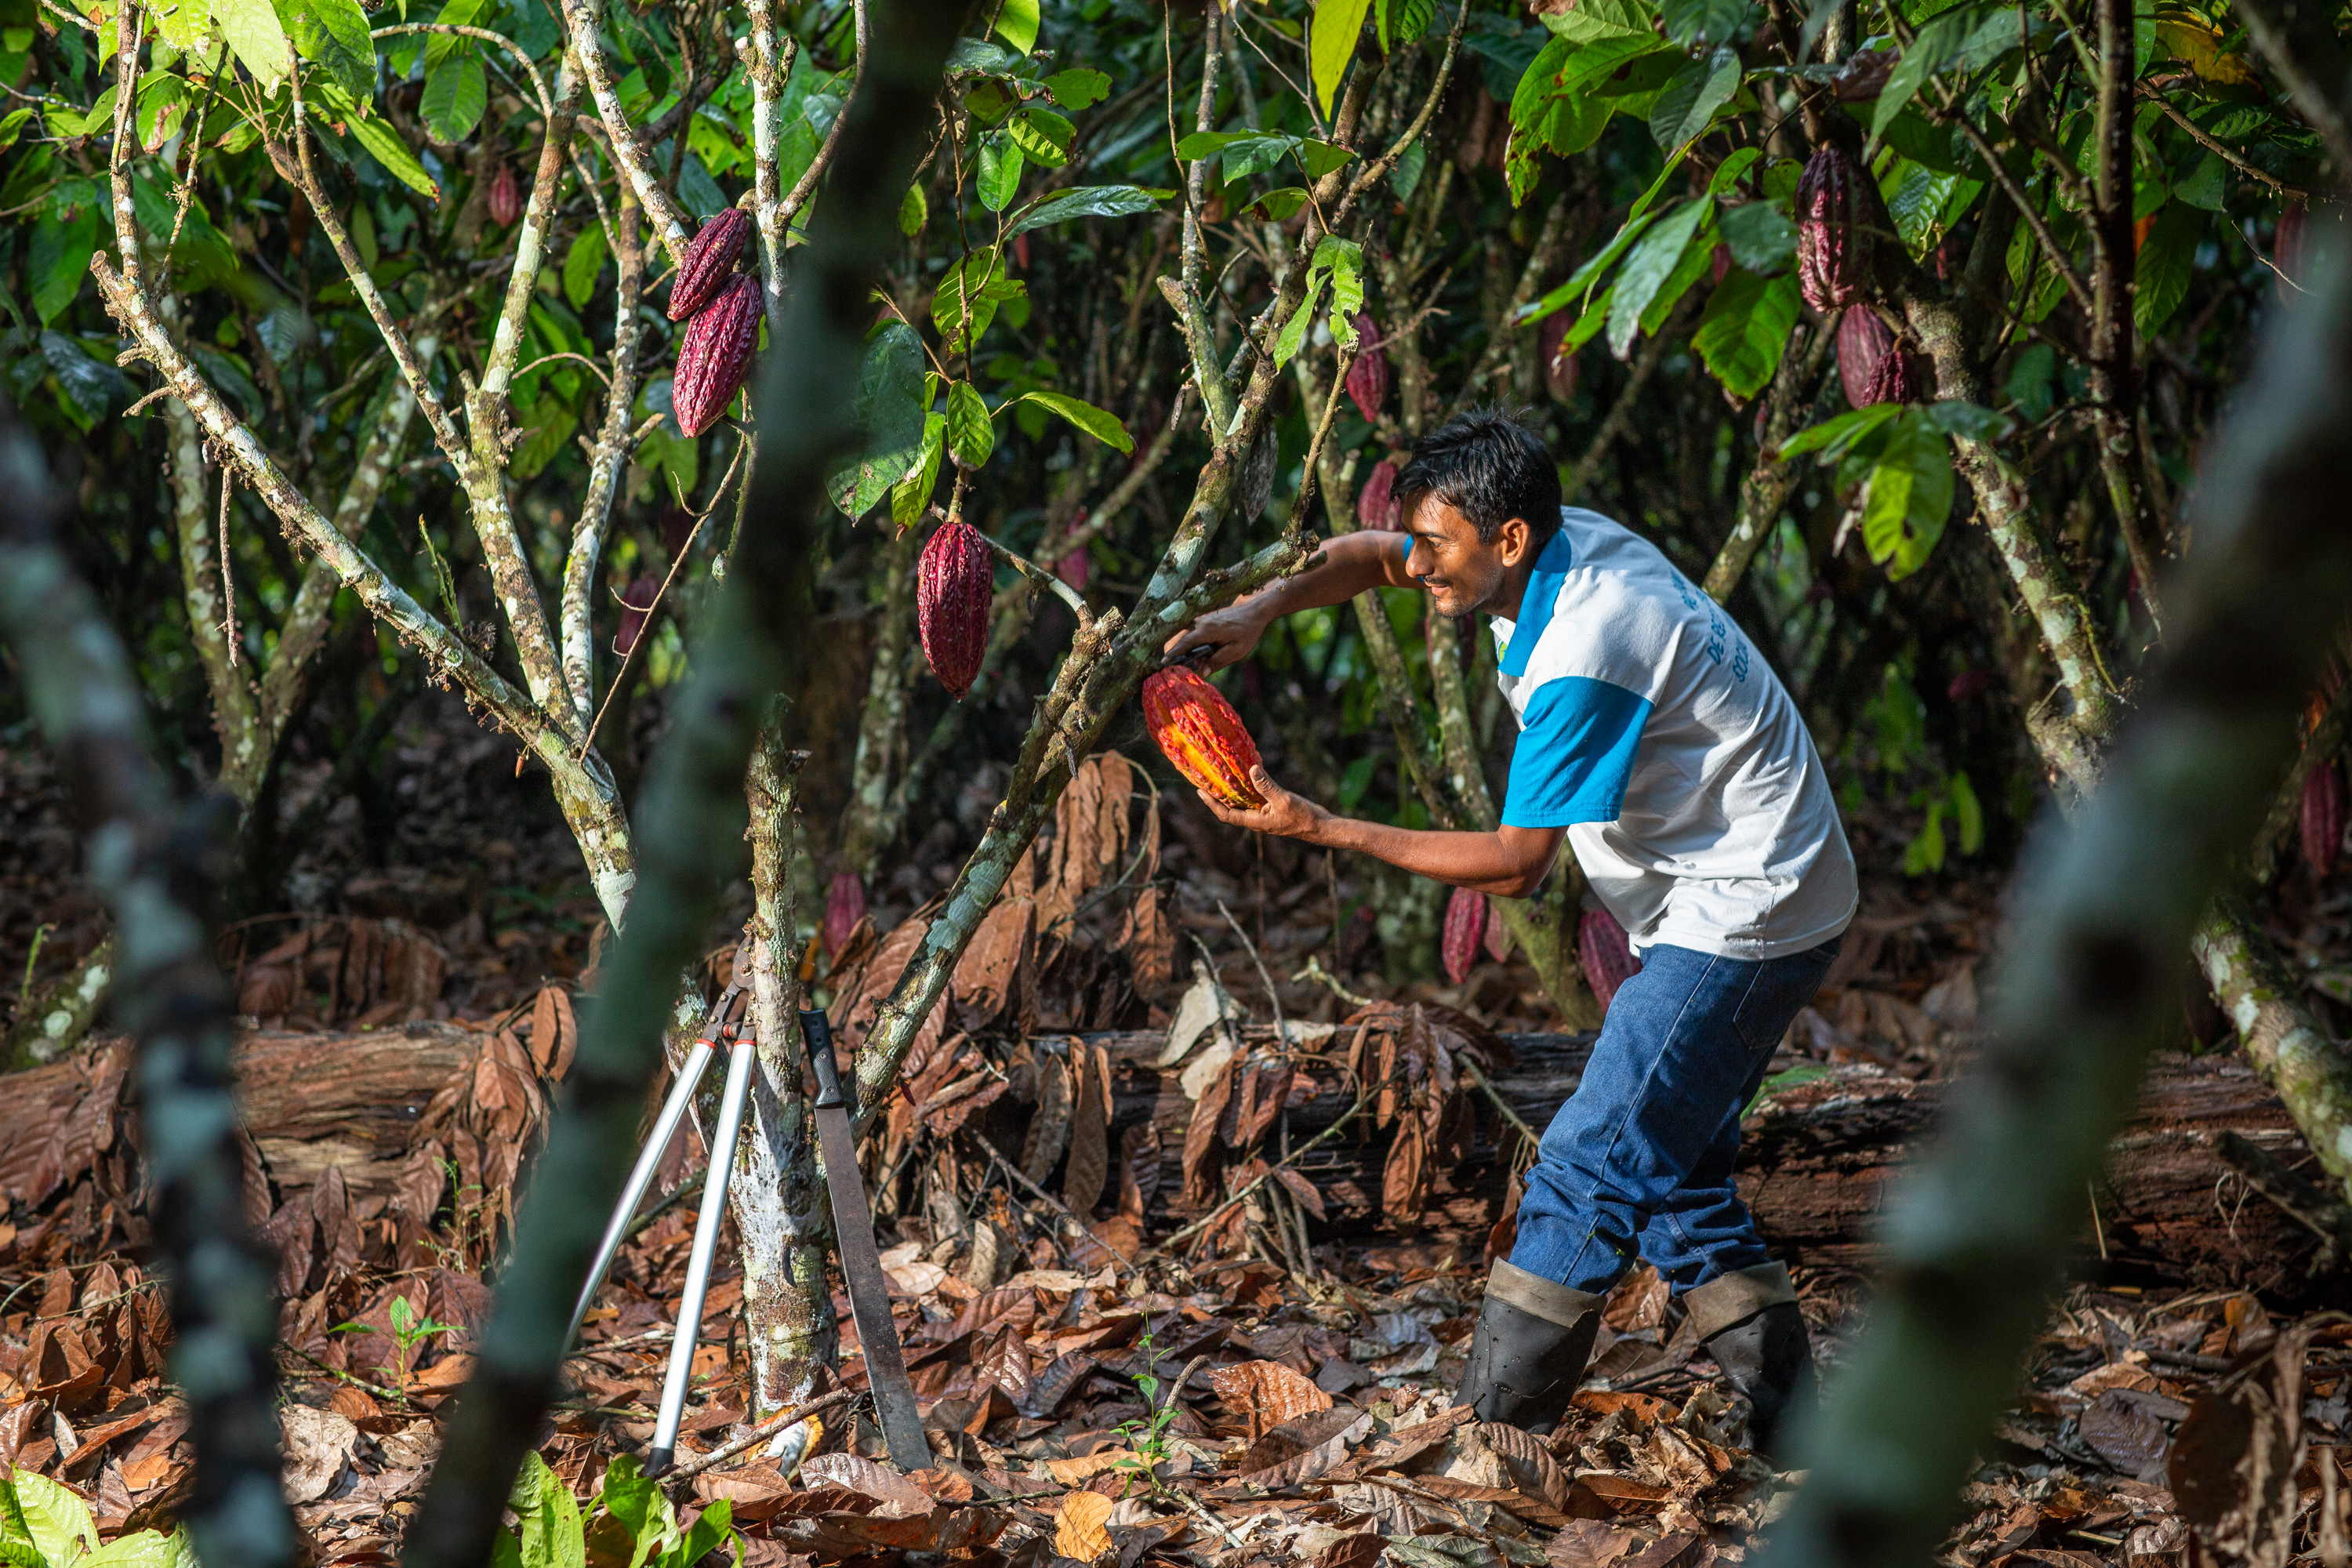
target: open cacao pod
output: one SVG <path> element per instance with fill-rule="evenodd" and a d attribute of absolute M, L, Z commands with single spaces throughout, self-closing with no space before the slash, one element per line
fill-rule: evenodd
<path fill-rule="evenodd" d="M 1147 728 L 1165 756 L 1187 780 L 1231 809 L 1255 809 L 1266 804 L 1249 777 L 1261 760 L 1254 741 L 1231 705 L 1214 687 L 1189 667 L 1178 666 L 1154 673 L 1143 681 L 1141 696 Z"/>

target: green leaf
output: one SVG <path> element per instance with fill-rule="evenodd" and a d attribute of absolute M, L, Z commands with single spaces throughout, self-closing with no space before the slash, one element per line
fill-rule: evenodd
<path fill-rule="evenodd" d="M 165 42 L 184 51 L 197 50 L 206 43 L 211 28 L 211 12 L 205 0 L 179 0 L 176 5 L 157 5 L 150 10 L 157 17 L 159 33 Z"/>
<path fill-rule="evenodd" d="M 465 139 L 479 122 L 487 106 L 487 79 L 485 68 L 477 53 L 470 52 L 451 58 L 428 72 L 419 109 L 427 132 L 436 142 L 448 146 Z"/>
<path fill-rule="evenodd" d="M 2176 311 L 2188 293 L 2195 252 L 2207 223 L 2204 213 L 2182 202 L 2172 202 L 2160 210 L 2140 247 L 2137 260 L 2134 312 L 2138 332 L 2143 339 L 2152 337 Z"/>
<path fill-rule="evenodd" d="M 1694 285 L 1711 271 L 1716 246 L 1712 234 L 1702 234 L 1686 246 L 1672 272 L 1641 313 L 1639 323 L 1642 333 L 1653 336 L 1662 330 L 1669 314 Z"/>
<path fill-rule="evenodd" d="M 377 60 L 367 17 L 354 0 L 289 0 L 293 42 L 301 57 L 320 66 L 356 104 L 364 104 L 373 97 Z"/>
<path fill-rule="evenodd" d="M 665 1562 L 664 1568 L 694 1568 L 707 1556 L 735 1539 L 736 1533 L 731 1525 L 731 1501 L 721 1500 L 704 1507 L 693 1526 L 686 1531 L 678 1549 Z M 742 1554 L 739 1543 L 736 1556 L 739 1563 Z"/>
<path fill-rule="evenodd" d="M 11 1477 L 0 1474 L 0 1507 L 7 1521 L 6 1535 L 28 1542 L 52 1568 L 65 1568 L 98 1546 L 97 1531 L 87 1505 L 68 1488 L 21 1468 Z M 21 1520 L 22 1535 L 15 1528 Z"/>
<path fill-rule="evenodd" d="M 1739 87 L 1743 71 L 1737 52 L 1727 46 L 1717 48 L 1707 59 L 1692 61 L 1676 73 L 1662 90 L 1653 109 L 1650 122 L 1653 137 L 1663 150 L 1673 152 L 1686 146 L 1709 129 L 1717 111 L 1729 101 Z"/>
<path fill-rule="evenodd" d="M 854 417 L 862 437 L 859 456 L 835 470 L 828 481 L 828 491 L 837 507 L 854 520 L 862 516 L 921 460 L 924 439 L 926 369 L 921 342 L 911 328 L 896 321 L 880 329 L 868 342 L 855 402 Z"/>
<path fill-rule="evenodd" d="M 1562 37 L 1549 41 L 1519 79 L 1508 110 L 1514 129 L 1538 140 L 1558 156 L 1573 156 L 1596 141 L 1613 112 L 1615 105 L 1585 90 L 1593 79 L 1656 48 L 1654 39 L 1615 37 L 1587 44 Z"/>
<path fill-rule="evenodd" d="M 290 73 L 293 58 L 292 47 L 270 0 L 212 0 L 211 11 L 235 57 L 267 90 L 273 91 Z"/>
<path fill-rule="evenodd" d="M 1963 400 L 1948 399 L 1913 406 L 1907 416 L 1947 436 L 1961 437 L 1987 443 L 2003 439 L 2011 429 L 2011 421 L 2003 415 Z"/>
<path fill-rule="evenodd" d="M 928 218 L 928 199 L 919 182 L 909 186 L 898 207 L 898 223 L 902 235 L 910 237 L 919 234 Z"/>
<path fill-rule="evenodd" d="M 915 469 L 889 490 L 889 510 L 894 524 L 903 530 L 919 522 L 934 494 L 944 454 L 947 418 L 941 414 L 928 414 L 925 418 L 922 456 Z"/>
<path fill-rule="evenodd" d="M 1024 393 L 1022 401 L 1039 405 L 1091 436 L 1124 454 L 1133 451 L 1133 441 L 1121 422 L 1107 411 L 1065 394 L 1043 389 Z"/>
<path fill-rule="evenodd" d="M 73 1568 L 201 1568 L 184 1525 L 168 1534 L 158 1531 L 145 1531 L 121 1536 L 75 1564 Z"/>
<path fill-rule="evenodd" d="M 1793 278 L 1763 279 L 1736 267 L 1713 291 L 1695 331 L 1692 343 L 1709 371 L 1738 399 L 1752 398 L 1768 384 L 1777 371 L 1799 313 L 1799 293 Z"/>
<path fill-rule="evenodd" d="M 1793 263 L 1797 233 L 1795 223 L 1773 202 L 1759 200 L 1724 209 L 1718 221 L 1719 231 L 1738 267 L 1760 276 L 1772 276 L 1785 271 Z"/>
<path fill-rule="evenodd" d="M 1955 488 L 1948 439 L 1931 421 L 1914 417 L 1911 410 L 1896 422 L 1869 479 L 1862 521 L 1863 537 L 1873 560 L 1885 566 L 1890 580 L 1899 580 L 1923 566 L 1939 538 L 1952 504 Z"/>
<path fill-rule="evenodd" d="M 579 1509 L 567 1486 L 536 1453 L 527 1453 L 509 1500 L 519 1521 L 520 1557 L 525 1568 L 584 1568 L 585 1555 L 583 1522 Z"/>
<path fill-rule="evenodd" d="M 1924 85 L 1957 56 L 1983 22 L 1983 13 L 1972 5 L 1961 5 L 1937 15 L 1924 24 L 1900 56 L 1875 103 L 1871 124 L 1871 136 L 1874 142 Z M 2014 26 L 2013 16 L 2008 25 Z"/>
<path fill-rule="evenodd" d="M 1057 192 L 1027 209 L 1009 228 L 1007 238 L 1043 226 L 1087 217 L 1129 216 L 1154 210 L 1158 204 L 1151 193 L 1139 186 L 1124 184 L 1076 187 Z"/>
<path fill-rule="evenodd" d="M 601 224 L 590 223 L 578 234 L 568 251 L 562 269 L 562 281 L 565 296 L 576 309 L 584 309 L 595 294 L 601 272 L 608 254 L 608 247 Z"/>
<path fill-rule="evenodd" d="M 1306 204 L 1309 194 L 1304 187 L 1291 186 L 1267 191 L 1248 205 L 1272 221 L 1280 222 L 1286 220 Z"/>
<path fill-rule="evenodd" d="M 1625 359 L 1643 313 L 1676 269 L 1693 237 L 1712 212 L 1713 200 L 1703 197 L 1670 210 L 1633 246 L 1618 275 L 1608 322 L 1608 341 L 1612 356 Z"/>
<path fill-rule="evenodd" d="M 1344 166 L 1355 155 L 1349 149 L 1331 142 L 1308 138 L 1299 141 L 1297 150 L 1299 160 L 1309 178 L 1318 180 Z"/>
<path fill-rule="evenodd" d="M 1654 37 L 1654 11 L 1643 0 L 1584 0 L 1579 5 L 1547 11 L 1540 18 L 1546 27 L 1559 37 L 1583 42 L 1615 37 L 1629 37 L 1648 39 Z"/>
<path fill-rule="evenodd" d="M 1277 334 L 1273 350 L 1276 367 L 1286 365 L 1302 345 L 1326 283 L 1326 279 L 1319 273 L 1310 270 L 1307 291 L 1297 310 Z"/>
<path fill-rule="evenodd" d="M 1111 79 L 1107 73 L 1091 68 L 1078 67 L 1056 72 L 1045 78 L 1043 83 L 1056 104 L 1065 110 L 1081 110 L 1101 100 L 1108 92 Z"/>
<path fill-rule="evenodd" d="M 1355 52 L 1370 0 L 1315 0 L 1309 42 L 1309 62 L 1313 92 L 1326 116 L 1330 114 L 1335 93 Z"/>
<path fill-rule="evenodd" d="M 1005 132 L 1027 158 L 1045 168 L 1057 168 L 1066 163 L 1075 131 L 1068 119 L 1038 104 L 1025 106 L 1007 122 Z"/>
<path fill-rule="evenodd" d="M 1656 215 L 1645 214 L 1631 218 L 1601 250 L 1585 261 L 1567 280 L 1521 312 L 1520 321 L 1538 319 L 1569 305 L 1572 300 L 1585 293 L 1651 226 Z"/>
<path fill-rule="evenodd" d="M 1916 876 L 1940 870 L 1946 858 L 1946 843 L 1942 829 L 1942 819 L 1947 808 L 1942 801 L 1936 801 L 1930 805 L 1920 832 L 1906 846 L 1905 870 L 1906 875 Z"/>
<path fill-rule="evenodd" d="M 948 353 L 961 352 L 983 334 L 1002 304 L 1025 295 L 1025 285 L 1005 276 L 1001 253 L 992 247 L 971 255 L 947 271 L 932 299 L 932 318 L 946 342 Z"/>
<path fill-rule="evenodd" d="M 1880 404 L 1841 415 L 1803 430 L 1779 449 L 1779 457 L 1783 460 L 1816 451 L 1823 452 L 1825 458 L 1834 460 L 1856 442 L 1903 413 L 1902 405 Z"/>
<path fill-rule="evenodd" d="M 1663 0 L 1660 9 L 1668 38 L 1678 47 L 1687 48 L 1704 44 L 1720 45 L 1729 42 L 1738 31 L 1749 10 L 1749 0 Z"/>
<path fill-rule="evenodd" d="M 1376 33 L 1382 51 L 1386 53 L 1397 47 L 1415 42 L 1424 35 L 1434 16 L 1434 0 L 1377 0 L 1375 10 Z"/>
<path fill-rule="evenodd" d="M 77 298 L 89 273 L 90 259 L 107 243 L 108 228 L 94 201 L 74 206 L 69 217 L 56 216 L 54 204 L 45 207 L 34 225 L 27 262 L 35 316 L 45 326 L 58 318 Z"/>
<path fill-rule="evenodd" d="M 992 31 L 1020 54 L 1026 55 L 1034 48 L 1040 27 L 1040 0 L 1002 0 Z"/>
<path fill-rule="evenodd" d="M 1010 205 L 1017 190 L 1025 162 L 1022 150 L 1004 135 L 990 135 L 982 140 L 977 162 L 976 190 L 982 205 L 991 212 L 1000 212 Z"/>
<path fill-rule="evenodd" d="M 1420 138 L 1412 142 L 1391 167 L 1387 177 L 1400 202 L 1410 200 L 1418 184 L 1426 165 L 1427 151 L 1426 138 Z"/>
<path fill-rule="evenodd" d="M 643 1476 L 635 1455 L 618 1456 L 607 1469 L 598 1500 L 606 1514 L 622 1528 L 632 1545 L 631 1568 L 638 1568 L 656 1550 L 675 1542 L 677 1533 L 673 1508 L 656 1482 Z"/>
<path fill-rule="evenodd" d="M 1318 244 L 1310 264 L 1310 273 L 1328 272 L 1331 279 L 1333 293 L 1331 306 L 1335 332 L 1342 343 L 1353 343 L 1356 335 L 1351 318 L 1361 309 L 1363 291 L 1362 285 L 1363 254 L 1360 244 L 1336 236 L 1326 236 Z"/>
<path fill-rule="evenodd" d="M 978 390 L 968 382 L 956 382 L 950 389 L 945 415 L 949 449 L 961 467 L 976 469 L 985 464 L 993 448 L 995 437 L 990 412 Z"/>
<path fill-rule="evenodd" d="M 378 117 L 362 118 L 356 104 L 331 81 L 315 83 L 318 97 L 343 119 L 355 140 L 390 173 L 408 185 L 437 202 L 440 191 L 404 142 L 384 119 Z"/>

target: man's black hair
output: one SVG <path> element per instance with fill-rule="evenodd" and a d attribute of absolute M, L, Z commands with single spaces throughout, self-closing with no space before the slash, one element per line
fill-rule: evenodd
<path fill-rule="evenodd" d="M 1491 543 L 1501 523 L 1515 517 L 1523 519 L 1538 546 L 1558 530 L 1562 497 L 1559 470 L 1551 455 L 1540 439 L 1507 410 L 1486 405 L 1459 415 L 1421 438 L 1395 484 L 1401 516 L 1409 522 L 1423 499 L 1433 497 L 1458 510 L 1475 526 L 1480 543 Z"/>

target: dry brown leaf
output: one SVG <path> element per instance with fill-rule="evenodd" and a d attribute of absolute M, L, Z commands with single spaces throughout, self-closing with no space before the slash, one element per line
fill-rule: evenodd
<path fill-rule="evenodd" d="M 1026 898 L 1003 898 L 987 912 L 957 964 L 950 986 L 950 1004 L 960 1028 L 980 1030 L 1001 1016 L 1018 998 L 1034 948 L 1036 903 Z"/>
<path fill-rule="evenodd" d="M 1091 1215 L 1099 1201 L 1108 1175 L 1108 1130 L 1111 1103 L 1108 1049 L 1099 1044 L 1089 1047 L 1074 1037 L 1070 1048 L 1078 1080 L 1076 1102 L 1072 1111 L 1068 1159 L 1064 1179 L 1063 1200 L 1072 1212 L 1083 1217 Z"/>
<path fill-rule="evenodd" d="M 310 1503 L 324 1496 L 341 1477 L 359 1437 L 356 1426 L 341 1414 L 289 1403 L 278 1412 L 286 1463 L 280 1484 L 289 1503 Z"/>
<path fill-rule="evenodd" d="M 1234 1090 L 1234 1073 L 1221 1072 L 1205 1086 L 1194 1106 L 1187 1130 L 1181 1161 L 1182 1201 L 1186 1205 L 1196 1208 L 1207 1206 L 1217 1196 L 1214 1185 L 1217 1162 L 1213 1158 L 1220 1122 L 1227 1102 Z"/>
<path fill-rule="evenodd" d="M 1083 1457 L 1041 1461 L 1045 1472 L 1056 1481 L 1067 1486 L 1077 1486 L 1134 1457 L 1130 1449 L 1111 1447 Z"/>
<path fill-rule="evenodd" d="M 1033 1184 L 1041 1184 L 1060 1161 L 1071 1133 L 1073 1101 L 1070 1067 L 1062 1058 L 1040 1049 L 1035 1062 L 1039 1097 L 1029 1123 L 1019 1159 L 1020 1171 Z"/>
<path fill-rule="evenodd" d="M 1213 1369 L 1209 1375 L 1217 1394 L 1228 1408 L 1245 1418 L 1249 1441 L 1255 1442 L 1273 1429 L 1315 1412 L 1331 1409 L 1333 1397 L 1296 1370 L 1275 1361 L 1255 1360 Z"/>
<path fill-rule="evenodd" d="M 1418 1117 L 1407 1117 L 1399 1123 L 1399 1132 L 1391 1146 L 1383 1169 L 1381 1205 L 1382 1216 L 1390 1223 L 1403 1228 L 1416 1225 L 1426 1201 L 1425 1156 L 1426 1126 Z"/>
<path fill-rule="evenodd" d="M 1066 1493 L 1057 1509 L 1055 1547 L 1056 1554 L 1084 1563 L 1090 1563 L 1111 1552 L 1113 1545 L 1105 1525 L 1114 1507 L 1112 1500 L 1100 1493 L 1082 1490 Z"/>
<path fill-rule="evenodd" d="M 1326 1220 L 1327 1215 L 1322 1195 L 1308 1178 L 1294 1167 L 1282 1166 L 1276 1169 L 1275 1176 L 1309 1215 L 1318 1221 Z"/>
<path fill-rule="evenodd" d="M 799 1472 L 806 1484 L 843 1487 L 878 1500 L 882 1506 L 875 1511 L 885 1518 L 910 1518 L 928 1513 L 935 1507 L 931 1496 L 909 1478 L 876 1461 L 847 1453 L 828 1453 L 803 1461 Z"/>
<path fill-rule="evenodd" d="M 577 1045 L 577 1026 L 569 994 L 562 986 L 547 985 L 541 989 L 534 1007 L 531 1051 L 542 1076 L 560 1082 L 569 1070 Z"/>

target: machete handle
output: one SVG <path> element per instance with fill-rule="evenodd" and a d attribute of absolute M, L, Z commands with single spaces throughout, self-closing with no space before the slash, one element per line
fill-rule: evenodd
<path fill-rule="evenodd" d="M 799 1015 L 819 1091 L 812 1109 L 825 1109 L 847 1105 L 843 1092 L 827 1016 L 822 1010 L 803 1010 Z"/>

